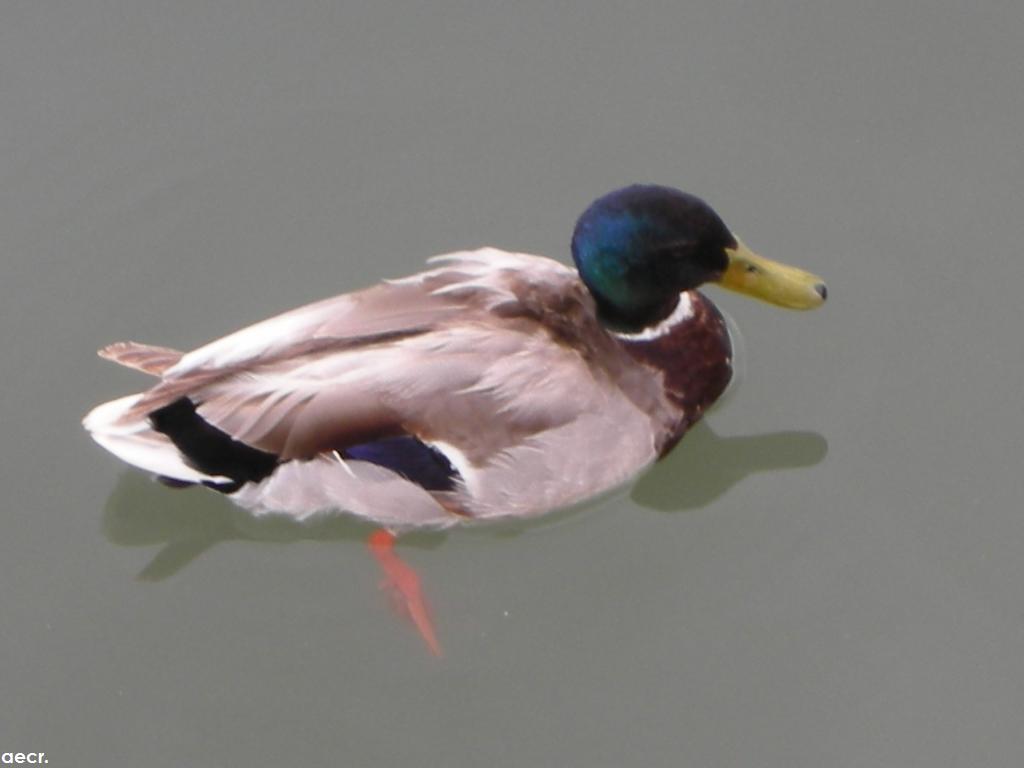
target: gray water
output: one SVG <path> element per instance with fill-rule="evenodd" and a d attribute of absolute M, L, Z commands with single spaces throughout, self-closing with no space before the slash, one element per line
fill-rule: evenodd
<path fill-rule="evenodd" d="M 0 418 L 3 452 L 0 467 L 0 751 L 45 752 L 51 766 L 830 766 L 1018 766 L 1024 762 L 1024 540 L 1021 351 L 1024 8 L 1019 2 L 432 3 L 428 4 L 76 2 L 8 2 L 0 5 Z M 78 421 L 93 404 L 141 388 L 145 379 L 95 358 L 94 349 L 121 338 L 186 348 L 307 301 L 413 272 L 431 254 L 486 244 L 567 258 L 572 223 L 591 198 L 633 180 L 672 184 L 704 196 L 754 249 L 824 275 L 831 300 L 815 314 L 788 313 L 712 290 L 742 331 L 743 380 L 671 456 L 624 493 L 540 523 L 409 537 L 399 551 L 422 575 L 445 654 L 439 661 L 389 607 L 361 525 L 344 521 L 314 531 L 256 524 L 213 493 L 168 490 L 123 467 L 89 441 Z"/>

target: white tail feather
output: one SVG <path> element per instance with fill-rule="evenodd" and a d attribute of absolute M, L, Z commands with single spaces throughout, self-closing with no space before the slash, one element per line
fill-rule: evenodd
<path fill-rule="evenodd" d="M 126 420 L 122 418 L 142 395 L 134 394 L 102 404 L 93 409 L 83 420 L 83 425 L 97 443 L 121 460 L 146 471 L 185 482 L 197 483 L 208 482 L 230 482 L 230 478 L 205 474 L 187 465 L 174 445 L 165 435 L 154 431 L 144 418 Z"/>

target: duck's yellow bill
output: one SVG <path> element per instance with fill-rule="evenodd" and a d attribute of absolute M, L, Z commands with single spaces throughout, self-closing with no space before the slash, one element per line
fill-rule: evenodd
<path fill-rule="evenodd" d="M 729 260 L 728 267 L 718 282 L 722 287 L 748 295 L 778 306 L 802 310 L 813 309 L 823 304 L 827 296 L 826 286 L 821 278 L 798 268 L 775 262 L 758 255 L 737 239 L 737 247 L 725 250 Z"/>

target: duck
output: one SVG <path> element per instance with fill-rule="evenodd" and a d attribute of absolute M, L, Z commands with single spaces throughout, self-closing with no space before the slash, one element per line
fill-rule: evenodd
<path fill-rule="evenodd" d="M 345 513 L 373 524 L 366 546 L 377 561 L 394 608 L 410 620 L 433 656 L 443 655 L 418 573 L 394 552 L 396 536 L 415 529 L 448 529 L 458 524 L 537 517 L 555 509 L 570 507 L 624 485 L 667 454 L 723 393 L 733 377 L 733 348 L 725 317 L 698 288 L 711 283 L 792 310 L 820 307 L 828 297 L 824 281 L 809 272 L 764 258 L 747 247 L 704 200 L 671 187 L 634 183 L 596 199 L 577 219 L 570 246 L 575 270 L 552 258 L 488 248 L 434 256 L 425 271 L 303 306 L 249 326 L 188 352 L 129 341 L 100 348 L 99 356 L 157 378 L 151 388 L 98 405 L 82 421 L 90 436 L 111 454 L 173 488 L 202 487 L 224 495 L 256 517 L 283 517 L 301 525 Z"/>
<path fill-rule="evenodd" d="M 630 481 L 669 452 L 725 390 L 733 375 L 733 347 L 723 315 L 698 288 L 711 283 L 788 309 L 809 310 L 826 302 L 826 283 L 807 271 L 768 260 L 748 248 L 704 200 L 671 187 L 634 183 L 596 199 L 576 221 L 570 248 L 575 269 L 551 258 L 488 247 L 434 256 L 419 273 L 313 303 L 260 322 L 187 352 L 127 340 L 99 349 L 100 357 L 157 377 L 153 387 L 94 407 L 82 423 L 93 439 L 111 454 L 173 487 L 201 486 L 224 495 L 256 516 L 281 515 L 303 522 L 338 513 L 356 516 L 393 535 L 412 529 L 443 529 L 465 523 L 534 517 L 593 498 Z M 375 538 L 378 553 L 386 552 L 386 540 Z"/>

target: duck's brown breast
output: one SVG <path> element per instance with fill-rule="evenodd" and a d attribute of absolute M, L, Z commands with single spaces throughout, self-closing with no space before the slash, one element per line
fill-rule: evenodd
<path fill-rule="evenodd" d="M 725 320 L 713 303 L 697 291 L 692 291 L 683 298 L 689 297 L 691 314 L 660 334 L 649 338 L 623 336 L 619 338 L 620 344 L 635 360 L 662 373 L 666 398 L 679 410 L 679 420 L 672 434 L 662 448 L 661 455 L 667 454 L 690 426 L 700 419 L 704 411 L 720 397 L 732 378 L 732 348 Z"/>

